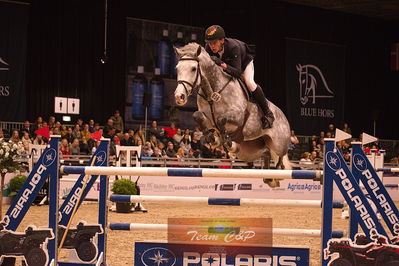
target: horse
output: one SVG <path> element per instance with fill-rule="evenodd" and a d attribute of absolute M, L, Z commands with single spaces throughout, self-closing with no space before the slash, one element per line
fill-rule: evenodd
<path fill-rule="evenodd" d="M 223 145 L 231 152 L 235 153 L 239 159 L 251 164 L 258 159 L 268 157 L 266 168 L 270 168 L 269 152 L 278 169 L 292 169 L 287 154 L 290 141 L 290 126 L 284 113 L 275 105 L 269 101 L 269 107 L 275 117 L 273 127 L 263 130 L 261 123 L 262 112 L 258 106 L 250 100 L 249 93 L 240 85 L 240 81 L 226 73 L 220 66 L 216 65 L 202 46 L 196 43 L 190 43 L 180 48 L 174 47 L 175 52 L 179 60 L 176 67 L 177 73 L 177 86 L 174 93 L 176 104 L 184 107 L 190 95 L 197 93 L 197 104 L 198 110 L 192 114 L 195 121 L 206 136 L 206 140 L 213 145 Z"/>

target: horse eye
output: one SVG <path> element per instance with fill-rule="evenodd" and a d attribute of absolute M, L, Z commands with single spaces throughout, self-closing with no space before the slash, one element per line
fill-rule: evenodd
<path fill-rule="evenodd" d="M 192 67 L 191 71 L 192 69 L 192 72 L 194 72 L 196 71 L 196 67 Z"/>

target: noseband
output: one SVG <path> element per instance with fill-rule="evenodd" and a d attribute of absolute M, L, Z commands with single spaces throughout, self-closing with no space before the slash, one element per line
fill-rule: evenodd
<path fill-rule="evenodd" d="M 180 58 L 179 61 L 183 60 L 187 60 L 196 61 L 197 63 L 197 71 L 195 79 L 193 83 L 188 82 L 190 81 L 183 80 L 179 80 L 178 79 L 177 84 L 182 84 L 184 88 L 187 95 L 188 96 L 192 95 L 191 94 L 190 92 L 190 95 L 186 86 L 187 85 L 189 85 L 191 88 L 191 92 L 193 92 L 199 86 L 197 85 L 196 84 L 198 80 L 201 75 L 201 69 L 200 71 L 199 61 L 197 57 L 192 57 L 194 58 Z"/>

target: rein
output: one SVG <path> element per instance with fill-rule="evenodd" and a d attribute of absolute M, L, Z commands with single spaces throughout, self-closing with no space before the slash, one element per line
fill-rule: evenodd
<path fill-rule="evenodd" d="M 222 98 L 221 94 L 222 92 L 233 79 L 235 77 L 231 76 L 224 86 L 218 91 L 213 90 L 211 86 L 212 93 L 209 97 L 209 94 L 208 96 L 206 90 L 201 90 L 203 91 L 205 95 L 200 94 L 199 90 L 198 88 L 197 94 L 205 100 L 207 101 L 210 106 L 211 113 L 214 126 L 220 131 L 219 127 L 217 125 L 214 112 L 213 103 L 215 102 L 219 102 Z M 197 82 L 199 77 L 201 77 L 201 81 L 204 80 L 200 67 L 198 57 L 192 57 L 186 58 L 188 57 L 184 58 L 180 58 L 179 61 L 182 60 L 189 60 L 196 61 L 197 63 L 197 70 L 196 77 L 193 83 L 188 82 L 190 81 L 183 80 L 179 80 L 178 79 L 177 84 L 182 84 L 184 88 L 187 95 L 190 96 L 187 89 L 186 85 L 190 86 L 192 88 L 192 92 L 193 92 L 200 86 L 196 85 Z"/>

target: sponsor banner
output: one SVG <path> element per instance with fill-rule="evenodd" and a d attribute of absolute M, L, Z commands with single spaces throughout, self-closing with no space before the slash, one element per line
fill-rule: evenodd
<path fill-rule="evenodd" d="M 305 266 L 309 266 L 309 248 L 300 246 L 292 247 L 287 246 L 277 247 L 272 247 L 272 254 L 268 254 L 270 248 L 258 246 L 237 246 L 217 247 L 210 245 L 197 245 L 180 244 L 162 243 L 140 242 L 135 242 L 135 247 L 134 266 L 140 266 L 161 265 L 165 266 L 202 265 L 254 265 Z"/>
<path fill-rule="evenodd" d="M 284 180 L 280 181 L 280 187 L 271 188 L 260 179 L 216 178 L 175 177 L 156 176 L 152 177 L 146 176 L 141 176 L 139 182 L 141 195 L 174 196 L 183 196 L 241 198 L 278 199 L 322 200 L 322 186 L 319 181 L 305 180 Z M 68 175 L 60 180 L 60 192 L 62 197 L 68 195 L 79 175 Z M 99 179 L 93 185 L 86 197 L 90 199 L 98 199 L 99 191 Z M 399 201 L 399 187 L 387 187 L 388 192 L 394 201 Z M 344 200 L 343 196 L 334 183 L 334 200 Z M 387 183 L 391 184 L 399 184 L 399 179 L 396 177 L 384 177 Z M 110 180 L 110 189 L 112 186 L 112 180 Z"/>
<path fill-rule="evenodd" d="M 295 131 L 305 135 L 312 135 L 316 132 L 327 129 L 328 124 L 342 125 L 343 116 L 345 89 L 345 47 L 333 44 L 316 42 L 294 39 L 286 39 L 286 79 L 287 115 L 290 122 L 291 126 Z"/>
<path fill-rule="evenodd" d="M 272 218 L 168 218 L 168 243 L 174 243 L 185 242 L 191 244 L 201 244 L 223 246 L 247 246 L 257 244 L 269 247 L 271 247 L 273 238 L 272 231 Z"/>
<path fill-rule="evenodd" d="M 25 78 L 26 59 L 27 29 L 29 15 L 29 5 L 10 2 L 0 2 L 0 89 L 0 112 L 2 121 L 24 121 L 26 114 Z"/>

